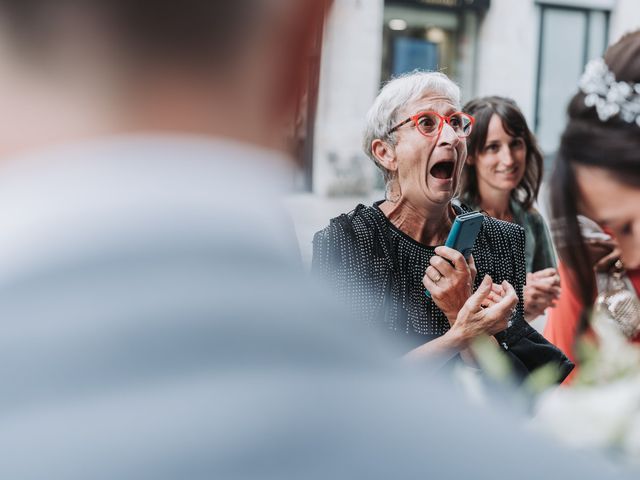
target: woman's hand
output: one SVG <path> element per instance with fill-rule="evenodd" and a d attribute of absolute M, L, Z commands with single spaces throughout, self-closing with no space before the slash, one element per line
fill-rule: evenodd
<path fill-rule="evenodd" d="M 615 239 L 611 238 L 607 240 L 601 239 L 592 240 L 588 239 L 585 242 L 591 263 L 594 265 L 594 270 L 597 272 L 602 272 L 607 273 L 611 271 L 614 265 L 620 259 L 620 249 L 618 243 Z"/>
<path fill-rule="evenodd" d="M 514 288 L 508 282 L 503 281 L 499 289 L 492 281 L 491 277 L 486 275 L 475 293 L 468 299 L 460 310 L 450 332 L 455 337 L 463 344 L 467 345 L 473 339 L 481 335 L 493 335 L 506 329 L 518 302 L 518 298 Z"/>
<path fill-rule="evenodd" d="M 436 254 L 430 260 L 430 264 L 427 268 L 423 280 L 423 284 L 440 310 L 445 314 L 451 325 L 455 322 L 459 311 L 473 292 L 473 285 L 477 272 L 472 255 L 467 262 L 461 253 L 449 247 L 442 246 L 435 249 Z"/>
<path fill-rule="evenodd" d="M 559 297 L 561 292 L 560 285 L 560 278 L 555 268 L 548 268 L 540 271 L 527 274 L 527 279 L 524 291 L 525 318 L 530 321 L 543 314 L 547 307 L 555 307 L 555 302 Z"/>
<path fill-rule="evenodd" d="M 502 285 L 493 283 L 492 288 L 489 294 L 485 298 L 482 303 L 482 307 L 486 308 L 491 306 L 500 301 L 504 296 L 506 292 Z"/>
<path fill-rule="evenodd" d="M 481 335 L 493 335 L 507 328 L 508 322 L 513 314 L 518 301 L 517 295 L 513 287 L 506 281 L 499 285 L 493 284 L 491 277 L 487 275 L 474 294 L 465 301 L 450 329 L 447 333 L 412 350 L 405 355 L 406 360 L 413 362 L 428 360 L 433 364 L 442 365 L 454 355 L 466 349 L 472 340 Z"/>

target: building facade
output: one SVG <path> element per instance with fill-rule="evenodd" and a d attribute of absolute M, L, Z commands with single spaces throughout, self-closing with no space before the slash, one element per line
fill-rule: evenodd
<path fill-rule="evenodd" d="M 380 174 L 362 150 L 361 136 L 365 115 L 381 85 L 391 77 L 416 68 L 443 71 L 460 85 L 464 102 L 474 97 L 493 94 L 511 97 L 520 105 L 548 158 L 555 152 L 564 123 L 566 106 L 586 62 L 592 58 L 602 55 L 607 45 L 616 40 L 625 32 L 640 28 L 640 0 L 336 0 L 323 35 L 313 141 L 308 150 L 310 157 L 306 164 L 307 185 L 318 195 L 366 194 L 381 183 Z"/>

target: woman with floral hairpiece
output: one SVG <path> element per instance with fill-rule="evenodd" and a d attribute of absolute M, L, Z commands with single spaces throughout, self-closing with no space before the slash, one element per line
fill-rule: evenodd
<path fill-rule="evenodd" d="M 571 301 L 582 315 L 570 323 L 560 317 L 549 319 L 559 328 L 574 329 L 567 342 L 588 339 L 591 347 L 580 349 L 579 367 L 583 367 L 573 381 L 578 387 L 557 390 L 551 395 L 542 396 L 535 408 L 537 427 L 573 447 L 605 455 L 621 469 L 639 464 L 640 415 L 640 349 L 626 340 L 636 338 L 640 321 L 640 307 L 637 296 L 640 284 L 640 30 L 623 37 L 605 52 L 604 57 L 590 61 L 579 83 L 579 90 L 569 103 L 568 122 L 562 136 L 554 174 L 551 181 L 552 211 L 559 255 L 567 271 L 560 303 Z M 600 245 L 598 255 L 593 256 L 593 240 L 615 240 L 629 280 L 626 286 L 620 284 L 619 271 L 610 276 L 610 284 L 598 294 L 593 270 L 594 261 L 614 245 Z M 596 222 L 592 227 L 581 216 Z M 574 298 L 562 298 L 568 293 L 575 293 Z M 589 329 L 588 337 L 582 334 Z"/>
<path fill-rule="evenodd" d="M 552 210 L 564 246 L 558 250 L 568 273 L 569 287 L 575 294 L 575 303 L 582 312 L 581 324 L 575 328 L 577 335 L 588 327 L 588 306 L 593 305 L 596 292 L 592 255 L 578 220 L 580 214 L 592 219 L 616 241 L 620 252 L 620 258 L 635 291 L 640 289 L 640 30 L 625 36 L 607 50 L 603 58 L 592 60 L 587 66 L 579 84 L 579 90 L 572 99 L 568 108 L 569 120 L 562 137 L 555 170 L 551 180 Z M 548 329 L 561 328 L 553 323 Z M 562 322 L 559 317 L 552 322 Z"/>
<path fill-rule="evenodd" d="M 466 158 L 466 137 L 472 132 L 474 117 L 460 111 L 460 89 L 441 72 L 414 72 L 387 82 L 368 113 L 363 145 L 365 152 L 382 171 L 387 184 L 386 199 L 369 206 L 359 205 L 351 212 L 332 219 L 328 227 L 315 234 L 312 269 L 326 278 L 351 310 L 366 325 L 379 327 L 385 335 L 397 341 L 406 358 L 416 360 L 453 357 L 477 338 L 494 336 L 500 342 L 518 374 L 523 376 L 533 369 L 550 361 L 559 365 L 565 376 L 572 367 L 564 355 L 551 345 L 524 320 L 522 294 L 525 277 L 524 234 L 522 227 L 486 216 L 469 260 L 454 249 L 443 246 L 455 216 L 469 211 L 451 202 L 459 188 L 460 174 Z M 527 354 L 523 357 L 516 356 L 521 347 Z"/>

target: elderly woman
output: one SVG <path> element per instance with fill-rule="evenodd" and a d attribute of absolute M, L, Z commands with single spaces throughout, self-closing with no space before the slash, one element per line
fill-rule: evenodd
<path fill-rule="evenodd" d="M 549 232 L 544 220 L 534 206 L 542 182 L 543 157 L 521 111 L 513 100 L 496 96 L 490 96 L 472 100 L 462 110 L 475 118 L 473 131 L 467 138 L 468 154 L 462 177 L 462 202 L 471 208 L 480 210 L 495 218 L 516 223 L 525 229 L 525 255 L 527 278 L 524 293 L 525 318 L 533 320 L 544 312 L 547 307 L 554 306 L 560 294 L 560 280 L 556 267 L 555 253 Z"/>
<path fill-rule="evenodd" d="M 470 134 L 474 120 L 470 115 L 460 112 L 459 88 L 442 73 L 415 72 L 391 81 L 382 89 L 368 113 L 363 149 L 383 172 L 387 185 L 386 199 L 369 206 L 358 205 L 352 212 L 339 216 L 315 236 L 312 269 L 326 277 L 354 312 L 369 323 L 381 325 L 388 335 L 403 340 L 404 353 L 411 359 L 431 358 L 437 354 L 449 357 L 464 349 L 475 337 L 495 334 L 522 374 L 553 359 L 566 371 L 571 368 L 564 356 L 552 346 L 524 362 L 514 357 L 512 345 L 545 341 L 524 322 L 522 294 L 525 278 L 524 233 L 520 226 L 486 217 L 468 262 L 459 252 L 443 246 L 455 216 L 466 211 L 452 202 L 459 185 L 461 172 L 466 160 L 466 137 Z M 510 318 L 515 324 L 504 333 Z"/>

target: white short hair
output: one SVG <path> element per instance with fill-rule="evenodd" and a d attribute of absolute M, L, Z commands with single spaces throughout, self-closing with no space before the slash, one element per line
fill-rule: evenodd
<path fill-rule="evenodd" d="M 446 98 L 459 109 L 460 105 L 460 88 L 442 72 L 428 72 L 416 70 L 392 79 L 382 88 L 368 112 L 366 118 L 366 123 L 363 138 L 363 147 L 365 152 L 383 172 L 386 180 L 386 169 L 380 165 L 371 148 L 373 142 L 376 138 L 388 142 L 392 147 L 396 145 L 395 135 L 388 132 L 397 122 L 403 120 L 397 118 L 398 111 L 407 104 L 422 97 L 426 94 L 438 95 Z"/>

